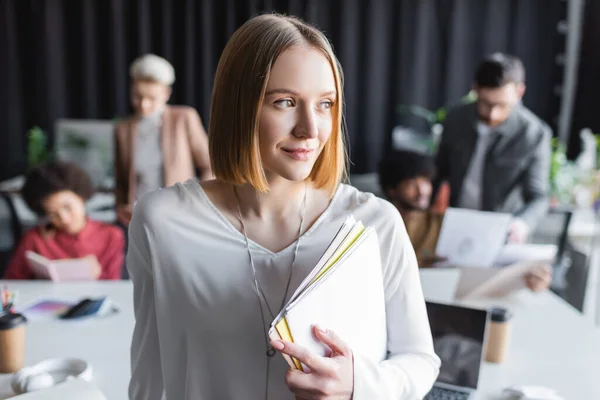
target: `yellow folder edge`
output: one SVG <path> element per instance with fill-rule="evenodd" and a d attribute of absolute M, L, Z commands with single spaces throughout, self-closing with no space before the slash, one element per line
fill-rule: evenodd
<path fill-rule="evenodd" d="M 336 264 L 339 260 L 345 253 L 360 237 L 364 232 L 365 228 L 362 222 L 358 222 L 353 228 L 349 234 L 347 238 L 337 250 L 326 264 L 310 283 L 309 286 L 313 284 L 321 278 L 332 266 Z"/>
<path fill-rule="evenodd" d="M 311 282 L 309 286 L 313 284 L 321 278 L 343 255 L 360 237 L 364 233 L 365 229 L 364 225 L 360 222 L 358 222 L 349 234 L 347 239 L 334 254 L 328 262 Z M 294 343 L 293 337 L 285 316 L 276 323 L 275 327 L 282 340 L 284 340 Z M 292 357 L 294 364 L 298 370 L 303 370 L 302 365 L 297 359 Z"/>
<path fill-rule="evenodd" d="M 290 331 L 289 326 L 285 317 L 284 317 L 275 325 L 276 329 L 280 336 L 282 340 L 294 343 L 293 338 Z M 292 361 L 298 370 L 303 371 L 302 365 L 296 358 L 292 357 Z"/>

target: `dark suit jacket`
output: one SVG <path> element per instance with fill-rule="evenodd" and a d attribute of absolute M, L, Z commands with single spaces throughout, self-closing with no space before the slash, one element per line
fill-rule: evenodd
<path fill-rule="evenodd" d="M 493 131 L 484 165 L 482 184 L 482 210 L 487 211 L 506 212 L 522 218 L 532 230 L 539 220 L 546 214 L 548 207 L 550 162 L 552 133 L 549 127 L 529 110 L 522 105 L 517 105 L 504 123 Z M 442 181 L 448 181 L 451 188 L 450 206 L 458 206 L 464 180 L 476 145 L 478 120 L 476 104 L 465 104 L 450 110 L 445 121 L 443 134 L 436 160 L 437 167 L 436 188 Z"/>

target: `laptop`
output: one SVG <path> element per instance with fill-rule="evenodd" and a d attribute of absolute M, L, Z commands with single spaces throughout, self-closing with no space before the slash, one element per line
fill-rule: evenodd
<path fill-rule="evenodd" d="M 467 266 L 492 267 L 505 244 L 509 225 L 512 219 L 510 214 L 480 211 L 465 209 L 450 208 L 445 212 L 435 252 L 438 256 L 447 257 L 446 265 Z"/>
<path fill-rule="evenodd" d="M 440 357 L 442 362 L 439 375 L 432 389 L 424 400 L 469 400 L 478 387 L 481 366 L 483 361 L 486 344 L 488 320 L 488 312 L 484 310 L 444 304 L 428 301 L 426 305 L 436 354 Z"/>

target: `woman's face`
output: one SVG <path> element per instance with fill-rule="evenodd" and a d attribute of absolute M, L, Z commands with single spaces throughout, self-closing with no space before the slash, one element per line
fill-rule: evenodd
<path fill-rule="evenodd" d="M 146 117 L 151 115 L 163 107 L 169 99 L 171 94 L 171 88 L 160 83 L 152 81 L 142 80 L 135 80 L 131 85 L 131 104 L 137 116 Z"/>
<path fill-rule="evenodd" d="M 57 230 L 72 234 L 77 234 L 86 226 L 86 213 L 84 200 L 77 194 L 69 190 L 65 190 L 53 194 L 46 197 L 42 202 L 42 206 L 51 225 Z"/>
<path fill-rule="evenodd" d="M 259 143 L 262 162 L 267 179 L 278 176 L 291 181 L 303 181 L 309 176 L 316 161 L 332 132 L 333 126 L 333 106 L 336 101 L 336 88 L 333 70 L 326 56 L 319 50 L 306 46 L 290 48 L 277 58 L 271 70 L 259 118 Z"/>

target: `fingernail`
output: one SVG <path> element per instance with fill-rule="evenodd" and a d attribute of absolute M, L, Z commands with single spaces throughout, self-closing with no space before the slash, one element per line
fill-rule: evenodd
<path fill-rule="evenodd" d="M 271 345 L 277 350 L 283 350 L 284 348 L 284 344 L 280 341 L 276 340 L 272 340 L 274 341 L 271 341 Z"/>
<path fill-rule="evenodd" d="M 320 333 L 325 334 L 327 333 L 327 329 L 324 328 L 319 325 L 315 325 L 316 328 Z"/>

